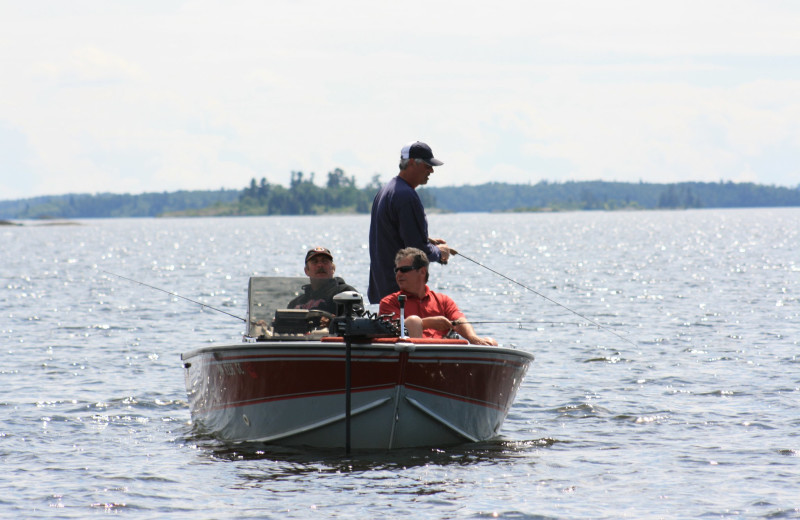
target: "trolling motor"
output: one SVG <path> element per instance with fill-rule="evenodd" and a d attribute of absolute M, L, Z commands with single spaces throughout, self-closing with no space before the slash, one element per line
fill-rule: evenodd
<path fill-rule="evenodd" d="M 400 310 L 400 337 L 404 339 L 407 338 L 404 321 L 404 307 L 406 299 L 406 296 L 402 294 L 398 295 L 398 299 Z"/>
<path fill-rule="evenodd" d="M 361 338 L 398 337 L 402 329 L 397 327 L 387 316 L 379 316 L 363 310 L 363 299 L 357 291 L 344 291 L 334 296 L 333 300 L 343 309 L 333 321 L 329 329 L 331 335 Z M 357 313 L 361 307 L 361 314 Z"/>

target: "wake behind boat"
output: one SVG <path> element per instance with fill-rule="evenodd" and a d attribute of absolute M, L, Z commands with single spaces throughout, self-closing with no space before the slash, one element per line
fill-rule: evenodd
<path fill-rule="evenodd" d="M 318 311 L 282 310 L 295 294 L 306 278 L 252 277 L 249 285 L 247 330 L 242 343 L 214 345 L 182 354 L 191 414 L 198 429 L 227 441 L 242 441 L 323 448 L 384 449 L 453 445 L 486 440 L 498 435 L 533 356 L 511 348 L 471 345 L 464 339 L 416 339 L 401 337 L 401 321 L 373 315 L 356 316 L 352 307 L 360 297 L 355 293 L 338 295 L 342 310 L 337 317 Z"/>

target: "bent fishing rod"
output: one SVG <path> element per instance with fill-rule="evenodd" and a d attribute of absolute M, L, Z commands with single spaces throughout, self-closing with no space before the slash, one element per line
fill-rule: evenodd
<path fill-rule="evenodd" d="M 454 249 L 450 248 L 450 255 L 458 255 L 465 259 L 470 261 L 483 268 L 535 294 L 585 320 L 602 330 L 606 331 L 614 335 L 632 345 L 637 346 L 635 343 L 613 330 L 555 300 L 525 285 L 520 282 L 509 277 L 459 252 Z"/>
<path fill-rule="evenodd" d="M 247 323 L 247 320 L 238 316 L 204 303 L 185 297 L 173 292 L 130 278 L 114 273 L 99 268 L 100 271 L 119 278 L 156 290 L 160 291 L 165 293 L 185 300 L 207 308 L 227 315 Z"/>

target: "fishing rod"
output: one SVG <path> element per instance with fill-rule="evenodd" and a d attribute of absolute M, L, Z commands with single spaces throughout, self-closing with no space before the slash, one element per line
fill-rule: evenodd
<path fill-rule="evenodd" d="M 545 324 L 569 324 L 580 325 L 580 322 L 569 322 L 561 320 L 557 320 L 553 321 L 549 320 L 527 320 L 523 321 L 519 320 L 484 320 L 476 321 L 468 320 L 468 323 L 475 324 Z"/>
<path fill-rule="evenodd" d="M 247 323 L 247 320 L 223 310 L 214 307 L 204 303 L 196 301 L 191 299 L 155 286 L 136 280 L 114 273 L 101 269 L 98 270 L 125 280 L 139 284 L 152 289 L 160 291 L 210 309 L 227 315 Z"/>
<path fill-rule="evenodd" d="M 487 321 L 483 320 L 479 321 L 474 321 L 471 320 L 467 321 L 463 321 L 460 323 L 481 324 L 516 324 L 522 326 L 522 325 L 539 324 L 558 324 L 565 325 L 569 324 L 574 325 L 579 325 L 579 322 L 551 321 L 532 320 L 530 321 L 513 320 L 497 321 L 493 320 Z"/>
<path fill-rule="evenodd" d="M 518 329 L 523 330 L 527 327 L 546 324 L 554 325 L 558 324 L 563 325 L 571 324 L 572 325 L 581 325 L 577 322 L 549 321 L 522 321 L 518 320 L 504 321 L 497 321 L 493 320 L 487 321 L 482 320 L 480 321 L 473 321 L 462 321 L 459 323 L 467 323 L 471 325 L 482 324 L 509 324 L 516 325 Z"/>
<path fill-rule="evenodd" d="M 483 268 L 511 282 L 516 284 L 554 304 L 557 305 L 594 325 L 599 329 L 604 330 L 614 335 L 632 345 L 637 346 L 635 343 L 613 330 L 584 315 L 549 297 L 489 267 L 451 248 L 450 255 L 458 255 L 465 259 L 470 261 Z"/>

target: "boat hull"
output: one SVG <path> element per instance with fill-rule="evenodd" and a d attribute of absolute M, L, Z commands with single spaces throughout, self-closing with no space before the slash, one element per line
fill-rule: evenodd
<path fill-rule="evenodd" d="M 413 343 L 395 339 L 351 345 L 350 444 L 353 449 L 385 449 L 450 445 L 487 440 L 498 434 L 533 355 L 518 350 L 417 340 Z M 206 347 L 184 354 L 185 380 L 193 419 L 198 428 L 227 441 L 263 442 L 288 446 L 331 448 L 344 447 L 346 440 L 346 345 L 341 338 L 325 338 L 329 341 L 244 343 Z"/>

